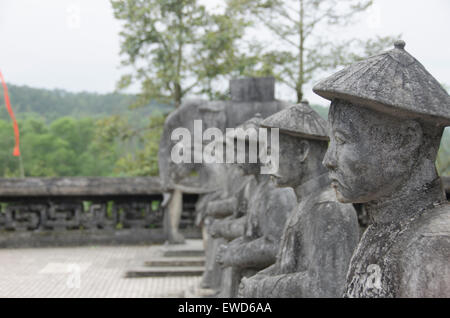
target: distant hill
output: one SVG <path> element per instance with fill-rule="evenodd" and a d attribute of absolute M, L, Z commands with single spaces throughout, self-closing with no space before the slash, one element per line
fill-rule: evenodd
<path fill-rule="evenodd" d="M 134 103 L 136 96 L 129 94 L 123 94 L 115 93 L 101 94 L 84 92 L 78 93 L 74 93 L 59 89 L 52 90 L 32 88 L 27 86 L 20 86 L 8 84 L 9 93 L 13 109 L 18 119 L 28 116 L 37 116 L 43 118 L 47 122 L 51 122 L 59 117 L 69 116 L 77 118 L 88 117 L 97 118 L 117 114 L 129 113 L 129 106 Z M 167 112 L 171 110 L 167 105 L 152 102 L 147 106 L 137 110 L 133 110 L 133 114 L 140 117 L 149 115 L 154 111 Z M 0 91 L 0 119 L 8 119 L 9 116 L 4 105 L 3 91 Z"/>

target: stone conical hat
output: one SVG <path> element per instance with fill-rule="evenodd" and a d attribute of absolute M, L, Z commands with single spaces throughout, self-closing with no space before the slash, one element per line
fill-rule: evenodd
<path fill-rule="evenodd" d="M 257 113 L 255 116 L 249 119 L 240 125 L 236 127 L 237 129 L 236 129 L 230 134 L 226 134 L 227 143 L 228 142 L 234 142 L 234 139 L 241 140 L 246 140 L 248 137 L 248 140 L 258 141 L 258 130 L 263 119 L 262 120 L 261 114 Z M 238 129 L 242 129 L 244 131 L 249 133 L 247 134 L 241 134 L 239 130 Z M 247 132 L 248 129 L 252 129 L 248 131 Z"/>
<path fill-rule="evenodd" d="M 396 41 L 392 50 L 373 56 L 349 66 L 316 84 L 313 89 L 315 93 L 327 99 L 332 100 L 336 98 L 348 101 L 353 104 L 367 107 L 396 116 L 403 116 L 409 118 L 422 118 L 435 124 L 445 126 L 450 125 L 450 96 L 433 76 L 425 69 L 423 65 L 405 50 L 405 41 Z"/>
<path fill-rule="evenodd" d="M 323 140 L 328 140 L 329 138 L 327 134 L 328 128 L 327 122 L 315 111 L 310 107 L 308 101 L 302 101 L 301 103 L 290 107 L 274 114 L 262 121 L 261 126 L 271 128 L 279 128 L 280 132 L 308 139 Z"/>

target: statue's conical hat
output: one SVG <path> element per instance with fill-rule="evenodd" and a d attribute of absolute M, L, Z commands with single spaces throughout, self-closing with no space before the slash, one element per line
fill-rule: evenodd
<path fill-rule="evenodd" d="M 313 92 L 329 100 L 338 99 L 346 100 L 356 105 L 367 107 L 396 116 L 404 116 L 410 118 L 422 118 L 437 125 L 450 126 L 450 96 L 433 76 L 425 69 L 423 65 L 405 50 L 405 41 L 395 41 L 394 49 L 353 64 L 314 85 Z"/>
<path fill-rule="evenodd" d="M 309 139 L 322 140 L 328 140 L 329 138 L 327 134 L 328 128 L 327 122 L 315 111 L 310 107 L 308 101 L 302 101 L 301 103 L 290 107 L 274 114 L 263 120 L 261 124 L 262 127 L 275 128 L 279 128 L 280 132 Z"/>

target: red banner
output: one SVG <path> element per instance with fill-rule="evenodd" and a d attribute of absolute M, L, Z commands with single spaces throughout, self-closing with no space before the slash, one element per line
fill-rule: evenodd
<path fill-rule="evenodd" d="M 2 83 L 4 94 L 5 104 L 8 112 L 13 122 L 14 131 L 15 137 L 15 146 L 13 152 L 13 156 L 20 156 L 19 141 L 19 130 L 17 122 L 15 118 L 14 113 L 11 107 L 7 86 L 2 74 L 0 70 L 0 79 Z"/>

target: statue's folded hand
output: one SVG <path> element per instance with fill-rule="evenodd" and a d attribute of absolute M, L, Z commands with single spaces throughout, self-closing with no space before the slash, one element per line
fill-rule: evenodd
<path fill-rule="evenodd" d="M 237 298 L 248 298 L 257 297 L 254 293 L 256 285 L 258 282 L 250 278 L 243 277 L 239 286 Z"/>
<path fill-rule="evenodd" d="M 229 258 L 228 253 L 229 249 L 227 245 L 223 244 L 219 246 L 218 249 L 216 256 L 216 261 L 221 267 L 225 267 L 230 266 L 228 258 Z"/>
<path fill-rule="evenodd" d="M 246 294 L 245 290 L 246 288 L 246 282 L 247 278 L 243 277 L 240 284 L 239 285 L 237 297 L 239 298 L 243 298 L 247 297 Z"/>
<path fill-rule="evenodd" d="M 208 232 L 211 236 L 215 238 L 219 236 L 220 231 L 219 230 L 219 225 L 217 221 L 213 221 L 211 225 L 208 228 Z"/>

